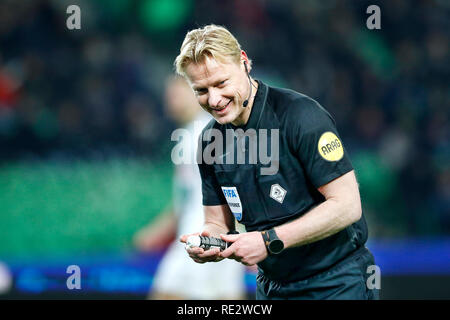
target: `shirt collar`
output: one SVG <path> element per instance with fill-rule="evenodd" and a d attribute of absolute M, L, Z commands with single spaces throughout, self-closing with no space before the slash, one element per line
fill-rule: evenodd
<path fill-rule="evenodd" d="M 251 112 L 248 120 L 246 124 L 242 126 L 235 126 L 230 123 L 231 128 L 236 129 L 241 127 L 244 131 L 251 128 L 257 129 L 261 116 L 263 110 L 265 106 L 267 98 L 268 87 L 260 80 L 256 80 L 258 83 L 258 88 L 254 100 Z"/>

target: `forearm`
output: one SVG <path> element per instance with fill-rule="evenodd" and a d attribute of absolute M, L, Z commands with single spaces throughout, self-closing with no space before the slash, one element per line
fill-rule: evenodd
<path fill-rule="evenodd" d="M 221 205 L 219 206 L 204 207 L 205 220 L 204 225 L 203 231 L 209 232 L 211 236 L 220 237 L 220 234 L 225 234 L 229 231 L 233 229 L 235 224 L 234 217 L 229 211 L 228 205 Z"/>
<path fill-rule="evenodd" d="M 226 225 L 220 224 L 217 223 L 212 221 L 208 222 L 205 221 L 204 228 L 203 226 L 203 231 L 207 231 L 211 236 L 220 238 L 220 234 L 225 234 L 230 230 Z"/>
<path fill-rule="evenodd" d="M 346 227 L 359 220 L 361 214 L 360 203 L 344 203 L 331 198 L 322 203 L 302 216 L 295 220 L 275 228 L 277 235 L 285 243 L 285 248 L 299 246 L 318 241 L 328 237 L 342 230 Z"/>

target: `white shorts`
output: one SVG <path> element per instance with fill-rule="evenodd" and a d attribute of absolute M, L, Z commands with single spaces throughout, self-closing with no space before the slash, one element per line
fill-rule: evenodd
<path fill-rule="evenodd" d="M 170 246 L 161 261 L 159 265 L 153 281 L 152 290 L 161 293 L 175 295 L 179 296 L 185 299 L 210 299 L 214 300 L 221 299 L 236 299 L 241 297 L 245 297 L 245 266 L 234 260 L 226 259 L 219 262 L 212 262 L 201 264 L 194 262 L 188 255 L 183 244 L 179 242 L 174 242 Z"/>

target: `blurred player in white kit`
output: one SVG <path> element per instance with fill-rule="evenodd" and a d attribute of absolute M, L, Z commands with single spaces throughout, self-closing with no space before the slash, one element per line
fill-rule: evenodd
<path fill-rule="evenodd" d="M 183 158 L 192 160 L 187 164 L 176 164 L 173 185 L 173 198 L 172 207 L 159 215 L 157 219 L 136 233 L 134 240 L 137 247 L 143 251 L 160 250 L 176 232 L 176 239 L 170 246 L 161 261 L 155 275 L 152 289 L 149 296 L 150 299 L 212 299 L 216 300 L 229 299 L 242 299 L 246 298 L 244 278 L 245 274 L 245 266 L 233 260 L 226 259 L 216 263 L 197 264 L 186 253 L 184 246 L 177 240 L 181 235 L 195 233 L 203 227 L 204 217 L 203 213 L 201 180 L 197 164 L 195 164 L 197 144 L 197 139 L 203 128 L 212 117 L 201 109 L 189 85 L 181 77 L 173 77 L 167 83 L 165 96 L 167 112 L 170 117 L 190 132 L 192 139 L 180 142 L 184 152 L 191 153 L 188 155 L 184 154 Z"/>

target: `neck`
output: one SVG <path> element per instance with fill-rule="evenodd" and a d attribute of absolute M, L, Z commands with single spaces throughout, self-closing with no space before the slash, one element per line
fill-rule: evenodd
<path fill-rule="evenodd" d="M 247 107 L 243 107 L 242 106 L 243 110 L 241 113 L 235 120 L 231 122 L 234 126 L 242 126 L 246 124 L 248 122 L 254 102 L 254 98 L 256 95 L 259 86 L 257 81 L 256 81 L 251 78 L 251 84 L 253 87 L 252 92 L 252 96 L 249 97 L 249 101 Z"/>

